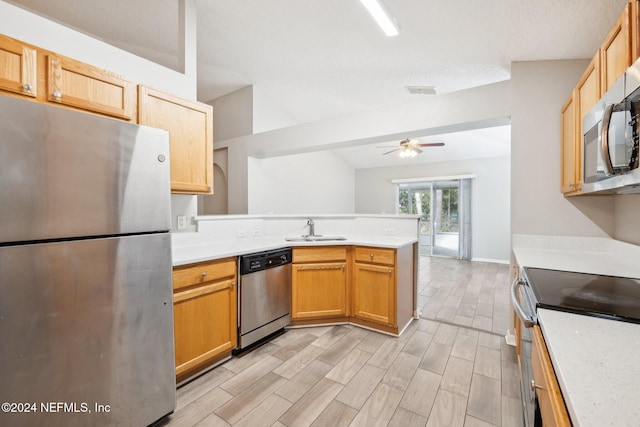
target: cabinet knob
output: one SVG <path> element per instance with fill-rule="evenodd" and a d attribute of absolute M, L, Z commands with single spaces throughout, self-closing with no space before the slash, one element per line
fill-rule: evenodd
<path fill-rule="evenodd" d="M 231 283 L 232 287 L 235 287 L 237 285 L 237 281 L 236 283 L 235 281 Z"/>
<path fill-rule="evenodd" d="M 201 277 L 202 275 L 202 279 L 203 278 L 207 276 L 207 272 L 202 272 Z"/>
<path fill-rule="evenodd" d="M 390 275 L 392 274 L 392 270 L 390 268 L 388 271 L 389 276 Z"/>
<path fill-rule="evenodd" d="M 32 90 L 32 86 L 29 84 L 27 83 L 23 85 L 23 87 L 26 92 L 31 92 Z"/>
<path fill-rule="evenodd" d="M 570 182 L 569 187 L 575 187 L 575 183 L 571 183 Z"/>
<path fill-rule="evenodd" d="M 342 265 L 341 268 L 342 271 L 345 271 L 346 267 L 346 265 Z"/>
<path fill-rule="evenodd" d="M 374 256 L 374 254 L 370 254 L 370 259 L 373 260 Z"/>
<path fill-rule="evenodd" d="M 62 92 L 56 91 L 52 94 L 54 98 L 59 99 L 63 96 L 62 95 L 61 93 Z"/>

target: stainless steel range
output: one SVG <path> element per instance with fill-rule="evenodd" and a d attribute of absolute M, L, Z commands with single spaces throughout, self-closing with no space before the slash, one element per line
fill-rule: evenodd
<path fill-rule="evenodd" d="M 525 425 L 528 427 L 540 425 L 541 420 L 535 390 L 531 387 L 533 376 L 531 361 L 531 328 L 538 323 L 536 312 L 538 308 L 550 309 L 626 322 L 640 323 L 640 279 L 554 270 L 538 268 L 524 267 L 522 271 L 522 278 L 515 280 L 512 286 L 512 304 L 521 322 L 521 390 L 524 412 Z M 517 296 L 520 290 L 521 297 Z"/>

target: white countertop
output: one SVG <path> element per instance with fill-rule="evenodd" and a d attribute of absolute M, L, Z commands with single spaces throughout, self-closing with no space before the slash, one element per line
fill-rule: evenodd
<path fill-rule="evenodd" d="M 640 426 L 640 325 L 553 310 L 538 309 L 538 318 L 559 384 L 573 425 L 582 427 L 597 426 Z M 608 238 L 597 238 L 513 235 L 512 250 L 519 267 L 532 267 L 637 278 L 640 277 L 640 247 Z"/>
<path fill-rule="evenodd" d="M 288 247 L 351 245 L 381 247 L 397 249 L 417 242 L 416 238 L 393 236 L 343 236 L 348 240 L 317 241 L 309 242 L 290 242 L 285 240 L 284 236 L 267 236 L 226 240 L 222 241 L 214 240 L 207 241 L 206 235 L 198 233 L 193 233 L 193 239 L 186 239 L 182 238 L 179 244 L 174 243 L 172 248 L 173 262 L 174 266 L 253 253 L 258 252 Z"/>
<path fill-rule="evenodd" d="M 517 262 L 520 267 L 534 267 L 597 274 L 636 278 L 640 277 L 640 247 L 630 244 L 606 238 L 589 238 L 545 236 L 530 236 L 514 235 L 512 249 Z"/>
<path fill-rule="evenodd" d="M 567 313 L 554 310 L 538 309 L 538 316 L 545 340 L 573 425 L 583 427 L 607 427 L 640 426 L 640 325 L 636 324 Z"/>

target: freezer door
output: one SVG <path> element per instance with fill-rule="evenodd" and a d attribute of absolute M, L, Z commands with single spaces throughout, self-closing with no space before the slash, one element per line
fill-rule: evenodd
<path fill-rule="evenodd" d="M 8 97 L 0 97 L 0 217 L 0 243 L 91 236 L 100 236 L 170 229 L 170 181 L 168 132 L 70 110 Z"/>
<path fill-rule="evenodd" d="M 170 244 L 169 233 L 18 246 L 0 247 L 0 401 L 18 404 L 0 413 L 0 426 L 145 426 L 175 410 L 175 379 Z"/>

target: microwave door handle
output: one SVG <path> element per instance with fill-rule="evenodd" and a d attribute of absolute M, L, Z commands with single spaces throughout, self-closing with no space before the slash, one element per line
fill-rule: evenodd
<path fill-rule="evenodd" d="M 609 147 L 609 129 L 612 116 L 613 112 L 614 104 L 610 104 L 605 107 L 603 118 L 603 122 L 601 130 L 600 147 L 604 166 L 608 175 L 614 174 L 613 165 L 612 165 Z"/>
<path fill-rule="evenodd" d="M 513 282 L 511 286 L 511 299 L 513 308 L 517 315 L 523 323 L 526 328 L 532 328 L 536 323 L 535 317 L 526 313 L 520 303 L 518 296 L 518 288 L 521 286 L 525 286 L 526 282 L 520 278 L 516 278 Z M 523 294 L 523 299 L 527 296 Z"/>

